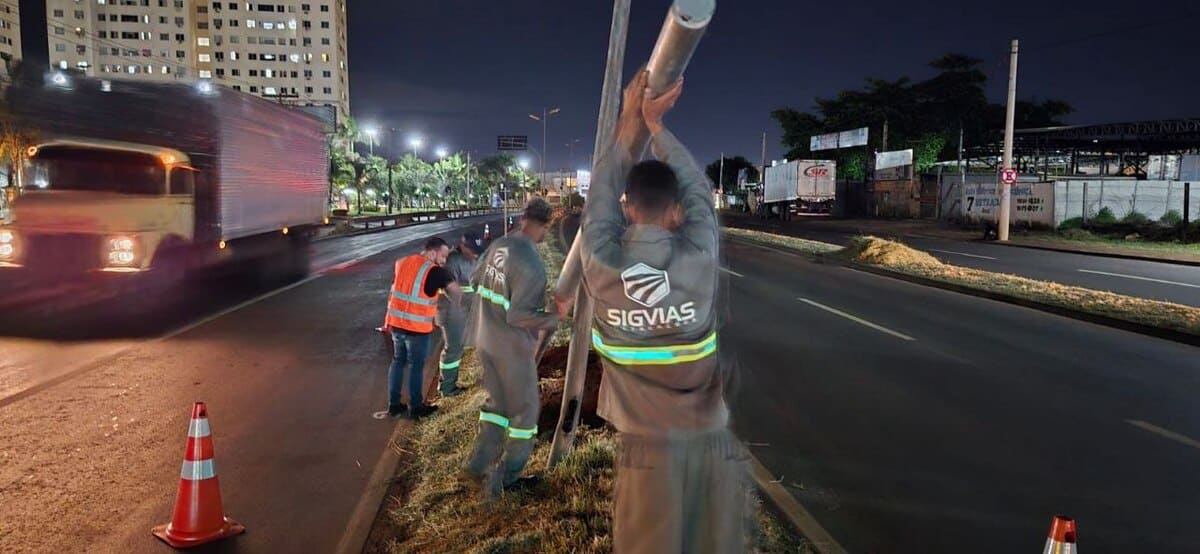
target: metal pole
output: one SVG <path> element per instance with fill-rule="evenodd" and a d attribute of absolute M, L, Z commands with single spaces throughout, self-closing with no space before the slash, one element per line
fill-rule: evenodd
<path fill-rule="evenodd" d="M 541 186 L 546 187 L 546 178 L 545 159 L 547 152 L 548 114 L 548 109 L 544 107 L 543 110 L 543 147 L 542 152 L 539 158 L 541 169 Z"/>
<path fill-rule="evenodd" d="M 592 301 L 581 285 L 580 237 L 578 232 L 557 285 L 556 296 L 560 298 L 574 297 L 574 320 L 564 384 L 563 401 L 549 455 L 548 466 L 553 467 L 570 452 L 578 426 L 586 375 L 586 361 L 589 350 L 592 319 Z M 623 68 L 631 0 L 614 0 L 614 4 L 606 66 L 592 160 L 601 157 L 615 130 L 621 91 L 621 73 Z"/>
<path fill-rule="evenodd" d="M 718 188 L 719 194 L 723 194 L 723 182 L 725 157 L 722 151 L 720 154 L 719 176 L 718 181 Z"/>
<path fill-rule="evenodd" d="M 1016 94 L 1016 87 L 1018 52 L 1018 40 L 1013 39 L 1011 43 L 1009 78 L 1002 169 L 1011 169 L 1012 165 Z M 1010 185 L 1000 182 L 1000 204 L 998 216 L 998 240 L 1006 242 L 1009 238 L 1009 227 L 1011 195 Z"/>
<path fill-rule="evenodd" d="M 471 152 L 467 150 L 466 157 L 466 163 L 467 161 L 466 170 L 467 174 L 466 179 L 466 192 L 469 207 L 474 207 L 474 202 L 471 193 Z"/>

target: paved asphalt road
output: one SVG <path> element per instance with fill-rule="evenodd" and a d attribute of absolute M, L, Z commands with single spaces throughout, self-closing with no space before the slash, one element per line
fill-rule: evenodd
<path fill-rule="evenodd" d="M 741 243 L 728 242 L 725 250 L 730 318 L 722 333 L 722 351 L 739 365 L 731 398 L 736 430 L 757 456 L 850 552 L 1038 552 L 1052 516 L 1060 512 L 1078 518 L 1080 546 L 1085 552 L 1200 552 L 1200 507 L 1194 495 L 1200 488 L 1200 411 L 1194 399 L 1200 387 L 1200 351 L 1193 347 L 1085 323 L 1019 307 L 907 283 Z M 1000 247 L 997 254 L 1020 255 L 1025 251 Z"/>
<path fill-rule="evenodd" d="M 451 238 L 467 226 L 481 227 L 485 219 L 437 223 L 377 234 L 315 243 L 314 264 L 323 274 L 231 311 L 236 306 L 269 290 L 215 283 L 188 295 L 193 299 L 158 321 L 98 328 L 92 315 L 67 313 L 46 322 L 34 317 L 3 321 L 11 336 L 15 327 L 25 335 L 0 338 L 0 377 L 9 384 L 0 401 L 0 551 L 167 552 L 171 550 L 149 535 L 149 528 L 170 518 L 192 401 L 208 401 L 226 513 L 248 526 L 247 534 L 203 551 L 330 552 L 338 542 L 396 423 L 371 417 L 385 405 L 385 381 L 390 348 L 372 328 L 380 322 L 394 258 L 416 250 L 420 240 L 433 232 Z M 175 331 L 164 339 L 150 332 L 154 329 Z"/>
<path fill-rule="evenodd" d="M 1148 261 L 1132 260 L 1005 246 L 980 242 L 961 241 L 909 234 L 893 237 L 915 248 L 925 251 L 947 263 L 1094 289 L 1200 307 L 1200 267 Z M 744 218 L 738 220 L 756 225 L 765 225 L 795 236 L 837 244 L 846 244 L 859 233 L 812 229 L 800 223 L 782 225 L 778 222 L 748 221 Z"/>

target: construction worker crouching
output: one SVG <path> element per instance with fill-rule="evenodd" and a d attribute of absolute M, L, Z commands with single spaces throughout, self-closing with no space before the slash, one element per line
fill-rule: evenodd
<path fill-rule="evenodd" d="M 597 163 L 581 226 L 583 285 L 595 304 L 592 344 L 604 363 L 598 411 L 618 432 L 614 501 L 614 551 L 618 553 L 734 553 L 746 551 L 750 525 L 748 503 L 748 453 L 728 429 L 728 410 L 723 396 L 724 382 L 717 355 L 718 227 L 712 199 L 712 186 L 688 151 L 662 124 L 662 117 L 681 95 L 682 81 L 656 98 L 646 91 L 646 73 L 641 71 L 625 92 L 615 145 Z M 656 159 L 633 164 L 642 153 L 630 151 L 643 123 L 650 129 Z"/>
<path fill-rule="evenodd" d="M 463 291 L 463 302 L 453 302 L 446 293 L 439 296 L 435 324 L 442 332 L 443 346 L 439 359 L 440 378 L 439 385 L 440 396 L 444 398 L 457 395 L 463 390 L 458 387 L 458 377 L 466 339 L 466 328 L 470 309 L 474 300 L 473 287 L 469 284 L 483 245 L 483 240 L 475 232 L 466 232 L 462 236 L 458 245 L 448 256 L 444 267 L 451 273 Z"/>
<path fill-rule="evenodd" d="M 546 310 L 546 271 L 534 245 L 544 239 L 551 216 L 551 208 L 545 200 L 536 197 L 525 207 L 520 229 L 494 241 L 483 254 L 471 280 L 475 291 L 475 353 L 483 369 L 483 384 L 488 396 L 479 416 L 479 428 L 474 447 L 465 468 L 467 478 L 483 486 L 485 495 L 489 498 L 499 494 L 500 490 L 515 485 L 533 450 L 540 404 L 536 360 L 539 332 L 556 329 L 560 316 L 555 309 Z"/>

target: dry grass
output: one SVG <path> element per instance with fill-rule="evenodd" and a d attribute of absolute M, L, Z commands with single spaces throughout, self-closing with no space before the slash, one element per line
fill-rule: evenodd
<path fill-rule="evenodd" d="M 945 264 L 925 253 L 895 242 L 875 237 L 859 237 L 846 249 L 834 254 L 838 258 L 875 265 L 930 279 L 1040 302 L 1051 305 L 1158 327 L 1200 335 L 1200 308 L 1166 302 L 1126 296 L 1107 292 Z"/>
<path fill-rule="evenodd" d="M 842 249 L 837 245 L 794 237 L 730 227 L 726 227 L 722 230 L 724 234 L 736 238 L 740 238 L 780 246 L 810 254 L 825 254 Z"/>
<path fill-rule="evenodd" d="M 599 553 L 612 552 L 611 517 L 615 438 L 609 429 L 580 428 L 573 452 L 550 472 L 546 467 L 549 449 L 550 430 L 542 432 L 525 474 L 544 475 L 544 481 L 531 489 L 506 493 L 492 503 L 484 503 L 478 493 L 458 480 L 458 472 L 467 459 L 478 428 L 477 416 L 486 394 L 480 385 L 481 369 L 472 352 L 464 358 L 460 381 L 470 392 L 440 402 L 439 414 L 414 427 L 401 448 L 405 456 L 392 495 L 386 502 L 386 516 L 376 524 L 386 526 L 386 538 L 371 550 L 398 553 L 452 552 L 457 553 L 522 553 L 526 552 Z M 812 552 L 790 530 L 759 510 L 758 552 Z M 562 264 L 562 254 L 553 245 L 545 244 L 538 247 L 547 264 L 551 285 Z M 562 325 L 555 341 L 565 341 L 569 325 Z M 554 379 L 542 379 L 546 390 Z"/>

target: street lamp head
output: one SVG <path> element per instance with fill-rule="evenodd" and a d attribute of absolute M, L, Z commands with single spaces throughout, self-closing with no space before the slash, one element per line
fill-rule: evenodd
<path fill-rule="evenodd" d="M 560 108 L 553 108 L 547 112 L 547 115 L 553 115 L 558 113 L 561 111 Z"/>
<path fill-rule="evenodd" d="M 524 158 L 523 158 L 518 161 L 519 166 L 523 169 L 528 169 L 530 163 L 528 159 Z"/>
<path fill-rule="evenodd" d="M 540 116 L 533 114 L 529 114 L 528 117 L 533 120 L 539 122 L 543 120 Z"/>
<path fill-rule="evenodd" d="M 412 148 L 417 149 L 421 148 L 423 141 L 420 137 L 413 137 L 409 139 L 409 144 Z"/>
<path fill-rule="evenodd" d="M 448 155 L 448 151 L 447 148 L 443 147 L 439 147 L 436 152 L 436 155 L 440 158 L 444 158 Z"/>
<path fill-rule="evenodd" d="M 379 130 L 376 126 L 370 125 L 363 128 L 363 133 L 367 135 L 373 139 L 377 137 Z"/>

